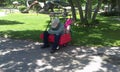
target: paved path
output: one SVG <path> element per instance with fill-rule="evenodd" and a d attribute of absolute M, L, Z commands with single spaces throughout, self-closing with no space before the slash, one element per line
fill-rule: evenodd
<path fill-rule="evenodd" d="M 3 16 L 7 15 L 4 13 L 6 12 L 0 12 L 0 17 Z"/>
<path fill-rule="evenodd" d="M 97 49 L 92 47 L 88 47 L 76 46 L 70 46 L 62 48 L 54 54 L 52 54 L 48 51 L 50 51 L 50 48 L 42 49 L 40 49 L 40 47 L 42 43 L 29 41 L 23 40 L 18 40 L 10 39 L 0 38 L 0 72 L 120 72 L 120 47 L 102 48 L 97 48 Z"/>
<path fill-rule="evenodd" d="M 0 12 L 0 17 L 3 16 L 5 16 L 9 13 L 18 13 L 20 11 L 18 9 L 6 8 L 7 9 L 0 8 L 1 11 L 2 9 L 2 12 Z"/>

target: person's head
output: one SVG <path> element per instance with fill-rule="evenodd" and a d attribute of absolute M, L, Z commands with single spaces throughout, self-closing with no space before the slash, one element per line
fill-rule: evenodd
<path fill-rule="evenodd" d="M 51 25 L 52 28 L 56 28 L 58 25 L 60 21 L 59 22 L 59 18 L 56 18 L 52 20 Z"/>

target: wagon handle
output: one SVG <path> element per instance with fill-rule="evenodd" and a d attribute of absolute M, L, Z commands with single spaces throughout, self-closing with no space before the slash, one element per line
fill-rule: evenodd
<path fill-rule="evenodd" d="M 51 22 L 52 18 L 50 16 L 50 20 L 46 27 L 45 31 L 47 31 L 48 28 Z"/>

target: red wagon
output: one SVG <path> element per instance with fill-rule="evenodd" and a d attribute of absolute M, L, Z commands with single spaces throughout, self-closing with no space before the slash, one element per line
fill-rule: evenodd
<path fill-rule="evenodd" d="M 69 33 L 67 34 L 65 34 L 61 35 L 59 42 L 60 47 L 61 46 L 65 45 L 69 42 L 71 41 L 71 34 Z M 49 39 L 48 37 L 49 40 L 48 41 L 52 43 L 54 42 L 54 35 L 50 34 L 52 35 L 49 35 Z M 40 38 L 43 39 L 44 35 L 42 34 L 40 34 Z"/>
<path fill-rule="evenodd" d="M 67 19 L 64 25 L 66 32 L 66 33 L 61 35 L 59 42 L 59 46 L 64 46 L 65 45 L 72 40 L 70 30 L 70 26 L 73 22 L 72 18 L 71 17 Z M 48 38 L 48 41 L 53 43 L 54 41 L 54 35 L 50 34 Z M 44 36 L 43 32 L 41 35 L 40 33 L 40 39 L 42 39 L 43 41 Z M 54 14 L 49 15 L 52 16 L 50 15 L 54 16 Z M 46 28 L 46 30 L 47 30 L 47 29 Z"/>
<path fill-rule="evenodd" d="M 67 19 L 64 25 L 65 29 L 66 29 L 66 33 L 61 35 L 59 42 L 59 46 L 63 46 L 70 42 L 72 40 L 70 30 L 70 26 L 72 23 L 72 19 L 70 18 L 68 19 Z M 50 34 L 48 38 L 48 41 L 52 43 L 54 42 L 54 35 Z M 42 34 L 44 33 L 40 34 L 40 37 L 43 41 L 44 34 Z M 68 33 L 68 31 L 69 31 L 69 32 Z"/>

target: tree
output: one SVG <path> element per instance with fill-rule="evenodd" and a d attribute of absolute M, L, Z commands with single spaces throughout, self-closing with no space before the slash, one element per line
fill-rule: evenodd
<path fill-rule="evenodd" d="M 84 19 L 82 7 L 82 2 L 80 0 L 76 0 L 76 5 L 78 9 L 81 21 L 81 23 L 84 23 Z"/>
<path fill-rule="evenodd" d="M 0 6 L 4 6 L 5 4 L 5 0 L 0 0 Z"/>
<path fill-rule="evenodd" d="M 75 4 L 78 9 L 81 23 L 87 25 L 87 26 L 92 23 L 96 20 L 96 17 L 101 6 L 102 2 L 102 0 L 96 0 L 98 1 L 94 0 L 74 0 L 75 2 Z M 68 0 L 70 4 L 73 0 Z M 83 7 L 85 7 L 85 10 L 83 10 Z M 71 7 L 73 6 L 72 4 Z M 71 9 L 73 10 L 75 9 Z M 71 11 L 73 12 L 75 11 Z M 96 6 L 95 7 L 95 5 L 96 5 Z M 94 7 L 96 8 L 93 8 Z"/>
<path fill-rule="evenodd" d="M 74 5 L 72 0 L 68 0 L 69 4 L 70 2 L 72 13 L 72 15 L 75 21 L 77 19 L 76 14 L 75 6 Z"/>
<path fill-rule="evenodd" d="M 95 10 L 94 11 L 93 18 L 92 16 L 92 21 L 95 21 L 97 14 L 101 6 L 102 2 L 102 0 L 98 0 L 98 3 Z"/>
<path fill-rule="evenodd" d="M 116 12 L 120 12 L 120 3 L 119 5 L 120 1 L 120 0 L 103 0 L 103 3 L 107 5 L 108 5 L 109 12 L 116 11 Z"/>
<path fill-rule="evenodd" d="M 117 0 L 118 10 L 119 14 L 120 12 L 120 0 Z"/>

